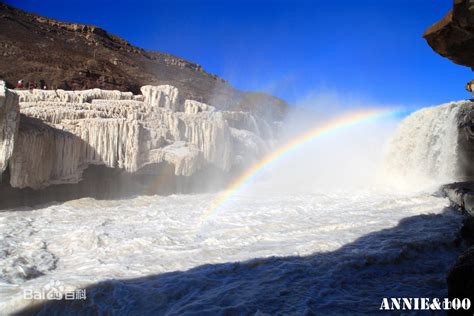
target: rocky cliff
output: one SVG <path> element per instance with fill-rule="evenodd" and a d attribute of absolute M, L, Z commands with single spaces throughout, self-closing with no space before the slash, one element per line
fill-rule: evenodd
<path fill-rule="evenodd" d="M 10 88 L 14 87 L 17 81 L 22 79 L 27 86 L 30 81 L 37 82 L 43 79 L 49 88 L 69 90 L 83 90 L 97 88 L 111 90 L 130 91 L 136 94 L 140 93 L 140 87 L 147 85 L 170 85 L 179 89 L 181 98 L 206 103 L 223 110 L 239 111 L 244 110 L 261 115 L 272 116 L 275 120 L 284 114 L 287 104 L 282 100 L 263 93 L 246 93 L 235 89 L 218 76 L 208 73 L 199 65 L 171 55 L 139 48 L 97 26 L 63 22 L 23 11 L 0 2 L 0 79 L 5 80 Z"/>
<path fill-rule="evenodd" d="M 0 170 L 6 174 L 3 180 L 3 187 L 41 189 L 52 185 L 78 183 L 82 181 L 85 170 L 94 165 L 118 170 L 120 175 L 139 175 L 156 176 L 163 172 L 164 168 L 171 168 L 172 173 L 167 176 L 170 183 L 176 178 L 188 179 L 205 170 L 216 170 L 224 175 L 229 175 L 245 167 L 260 157 L 271 147 L 276 124 L 248 112 L 220 111 L 210 105 L 194 100 L 184 99 L 177 88 L 169 85 L 155 86 L 148 85 L 141 88 L 142 94 L 136 95 L 126 92 L 95 89 L 79 91 L 51 90 L 9 90 L 2 85 L 0 100 Z M 208 177 L 201 178 L 203 184 Z"/>
<path fill-rule="evenodd" d="M 464 101 L 458 110 L 457 121 L 458 134 L 456 147 L 458 159 L 452 163 L 457 165 L 457 170 L 459 174 L 459 180 L 464 180 L 464 182 L 458 182 L 445 185 L 442 189 L 443 193 L 448 197 L 452 205 L 457 208 L 466 215 L 463 222 L 463 226 L 459 234 L 459 241 L 466 244 L 469 247 L 467 251 L 461 255 L 450 271 L 448 278 L 448 289 L 450 298 L 468 298 L 474 302 L 474 195 L 474 166 L 473 162 L 474 152 L 474 102 Z M 458 314 L 454 312 L 450 314 Z"/>
<path fill-rule="evenodd" d="M 467 66 L 474 70 L 474 1 L 470 0 L 454 0 L 453 9 L 447 13 L 445 17 L 440 20 L 426 30 L 423 36 L 434 51 L 443 56 L 448 58 L 455 63 Z"/>
<path fill-rule="evenodd" d="M 472 103 L 470 106 L 461 108 L 459 112 L 458 120 L 459 136 L 457 145 L 459 150 L 458 162 L 462 179 L 468 181 L 446 185 L 442 189 L 454 206 L 458 208 L 467 215 L 459 239 L 470 247 L 457 261 L 448 275 L 448 289 L 450 298 L 469 298 L 474 302 L 474 217 L 474 165 L 473 161 L 474 147 L 474 113 Z M 457 64 L 467 66 L 474 70 L 474 0 L 454 0 L 452 10 L 442 19 L 427 29 L 423 35 L 433 50 Z M 472 82 L 467 85 L 467 90 L 472 91 Z M 450 314 L 457 314 L 456 311 Z"/>

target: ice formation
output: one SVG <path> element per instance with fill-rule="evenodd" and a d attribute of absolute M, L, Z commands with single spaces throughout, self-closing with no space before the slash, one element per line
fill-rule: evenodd
<path fill-rule="evenodd" d="M 129 92 L 110 91 L 95 89 L 80 91 L 48 90 L 3 90 L 9 98 L 3 97 L 0 104 L 1 143 L 0 172 L 4 169 L 9 158 L 10 181 L 11 187 L 39 189 L 52 184 L 75 183 L 81 180 L 82 172 L 91 164 L 104 165 L 111 168 L 119 168 L 131 173 L 149 165 L 165 162 L 173 164 L 177 176 L 190 176 L 203 167 L 211 165 L 227 173 L 234 167 L 257 158 L 268 148 L 273 137 L 273 127 L 263 119 L 244 112 L 217 111 L 214 107 L 192 100 L 181 100 L 177 88 L 168 85 L 158 86 L 145 86 L 141 88 L 143 95 L 134 95 Z M 19 133 L 15 133 L 19 118 L 16 100 L 19 100 L 21 119 Z M 13 141 L 16 136 L 14 150 Z"/>
<path fill-rule="evenodd" d="M 0 178 L 7 165 L 9 160 L 13 153 L 14 143 L 18 128 L 19 116 L 18 97 L 7 89 L 6 89 L 4 81 L 0 81 Z"/>

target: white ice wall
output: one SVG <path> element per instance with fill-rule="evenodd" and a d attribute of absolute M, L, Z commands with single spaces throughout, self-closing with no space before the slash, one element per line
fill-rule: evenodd
<path fill-rule="evenodd" d="M 9 160 L 13 153 L 14 145 L 19 123 L 19 115 L 18 96 L 7 89 L 4 82 L 0 80 L 0 177 L 7 166 Z"/>
<path fill-rule="evenodd" d="M 81 178 L 83 170 L 90 164 L 101 164 L 113 168 L 121 168 L 129 172 L 135 172 L 144 166 L 165 161 L 174 165 L 176 175 L 189 176 L 206 165 L 212 165 L 224 171 L 229 171 L 234 165 L 243 163 L 245 159 L 255 158 L 261 155 L 268 147 L 262 137 L 267 138 L 266 133 L 261 133 L 257 121 L 251 114 L 242 112 L 221 112 L 206 104 L 191 100 L 180 103 L 178 88 L 167 86 L 144 86 L 141 90 L 144 96 L 135 96 L 129 93 L 96 89 L 81 91 L 52 90 L 14 91 L 19 95 L 21 113 L 35 121 L 25 120 L 25 128 L 21 128 L 10 166 L 11 186 L 22 188 L 28 187 L 41 188 L 52 184 L 78 182 Z"/>

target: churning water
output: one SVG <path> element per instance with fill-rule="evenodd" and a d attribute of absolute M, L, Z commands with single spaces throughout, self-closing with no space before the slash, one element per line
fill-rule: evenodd
<path fill-rule="evenodd" d="M 449 208 L 447 199 L 431 195 L 430 191 L 406 192 L 394 191 L 387 185 L 360 182 L 360 169 L 353 163 L 372 159 L 375 155 L 368 156 L 367 143 L 354 137 L 359 134 L 378 149 L 368 135 L 376 134 L 362 129 L 316 144 L 327 150 L 316 150 L 313 157 L 307 149 L 302 157 L 297 156 L 289 174 L 288 167 L 272 170 L 261 186 L 255 185 L 231 197 L 219 212 L 208 220 L 202 221 L 216 194 L 158 196 L 139 196 L 133 199 L 110 201 L 83 199 L 32 209 L 14 210 L 0 213 L 0 309 L 7 313 L 17 311 L 32 302 L 22 298 L 25 290 L 40 290 L 53 281 L 60 281 L 61 290 L 87 288 L 87 300 L 68 306 L 78 312 L 97 312 L 175 314 L 271 313 L 300 314 L 315 312 L 346 314 L 377 312 L 383 297 L 447 297 L 445 275 L 461 250 L 453 244 L 461 224 L 461 216 Z M 416 114 L 407 119 L 396 132 L 389 149 L 390 158 L 383 170 L 399 177 L 396 171 L 423 164 L 429 177 L 431 170 L 442 170 L 444 182 L 449 169 L 451 142 L 457 134 L 444 125 L 454 109 L 441 108 Z M 45 315 L 68 307 L 53 301 L 43 306 Z M 380 161 L 378 156 L 374 161 L 363 165 L 369 171 Z M 326 187 L 323 180 L 316 181 L 317 173 L 328 175 Z M 340 149 L 326 147 L 340 140 Z M 295 187 L 298 177 L 305 186 Z"/>
<path fill-rule="evenodd" d="M 443 105 L 421 109 L 403 120 L 390 141 L 383 165 L 383 175 L 391 179 L 391 183 L 403 189 L 431 188 L 457 180 L 457 147 L 458 127 L 457 116 L 459 108 L 458 103 L 452 102 Z"/>

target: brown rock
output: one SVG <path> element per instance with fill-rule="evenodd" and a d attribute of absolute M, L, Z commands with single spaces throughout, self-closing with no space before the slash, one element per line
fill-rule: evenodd
<path fill-rule="evenodd" d="M 169 84 L 178 88 L 183 98 L 203 102 L 214 106 L 219 109 L 240 110 L 242 106 L 255 113 L 266 114 L 270 113 L 277 118 L 283 115 L 288 105 L 282 100 L 265 94 L 250 94 L 234 89 L 223 79 L 207 72 L 199 65 L 165 53 L 144 50 L 129 43 L 125 40 L 93 25 L 63 22 L 23 11 L 0 2 L 0 79 L 6 80 L 8 88 L 13 88 L 21 78 L 26 85 L 38 86 L 42 78 L 49 89 L 79 90 L 97 88 L 112 90 L 129 91 L 138 94 L 141 86 Z"/>
<path fill-rule="evenodd" d="M 454 0 L 453 9 L 443 18 L 427 29 L 423 35 L 432 49 L 441 55 L 448 58 L 455 63 L 467 66 L 474 70 L 474 1 L 470 0 Z"/>

